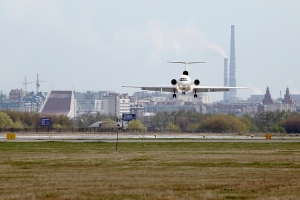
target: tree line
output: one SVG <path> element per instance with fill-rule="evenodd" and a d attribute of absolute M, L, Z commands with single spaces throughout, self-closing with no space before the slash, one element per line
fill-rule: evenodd
<path fill-rule="evenodd" d="M 51 123 L 53 128 L 69 128 L 73 127 L 73 121 L 69 118 L 67 116 L 59 115 L 50 115 L 42 116 L 38 113 L 23 112 L 19 112 L 7 110 L 0 112 L 0 128 L 4 129 L 13 128 L 21 129 L 28 128 L 35 128 L 40 127 L 41 119 L 42 117 L 51 118 Z"/>
<path fill-rule="evenodd" d="M 204 131 L 223 132 L 234 132 L 238 133 L 253 132 L 261 132 L 268 133 L 266 132 L 281 133 L 300 133 L 300 114 L 296 112 L 286 111 L 278 111 L 270 111 L 258 113 L 246 114 L 242 116 L 237 116 L 233 114 L 204 114 L 192 111 L 181 111 L 169 113 L 165 112 L 158 113 L 148 122 L 148 126 L 160 129 L 170 129 L 175 131 L 190 132 Z"/>
<path fill-rule="evenodd" d="M 161 112 L 150 118 L 148 117 L 139 117 L 136 121 L 132 121 L 129 123 L 128 128 L 144 130 L 153 129 L 160 131 L 187 132 L 202 132 L 206 131 L 213 132 L 234 132 L 238 133 L 255 132 L 294 133 L 300 133 L 300 114 L 296 112 L 284 111 L 280 111 L 278 110 L 274 112 L 270 111 L 258 113 L 248 114 L 241 116 L 236 116 L 232 114 L 204 114 L 192 111 L 185 111 L 181 110 L 176 112 Z M 107 128 L 115 127 L 115 122 L 119 120 L 115 116 L 98 113 L 95 115 L 83 115 L 72 120 L 66 116 L 48 115 L 43 117 L 51 118 L 51 123 L 53 128 L 85 128 L 98 121 L 102 121 L 102 127 Z M 42 116 L 38 113 L 20 112 L 6 110 L 1 112 L 0 113 L 0 128 L 17 128 L 21 129 L 26 128 L 35 128 L 40 127 L 40 121 Z"/>

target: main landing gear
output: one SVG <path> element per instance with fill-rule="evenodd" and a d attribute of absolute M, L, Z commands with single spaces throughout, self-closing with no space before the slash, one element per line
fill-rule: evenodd
<path fill-rule="evenodd" d="M 173 93 L 174 91 L 173 98 L 176 98 L 176 93 L 175 95 L 176 90 L 174 88 Z"/>
<path fill-rule="evenodd" d="M 182 95 L 185 95 L 185 92 L 182 92 Z"/>
<path fill-rule="evenodd" d="M 195 92 L 197 92 L 195 88 L 194 91 L 194 98 L 197 98 L 197 93 Z"/>

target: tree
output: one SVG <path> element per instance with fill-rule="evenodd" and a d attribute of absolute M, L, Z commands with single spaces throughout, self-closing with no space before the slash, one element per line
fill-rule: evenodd
<path fill-rule="evenodd" d="M 231 125 L 230 121 L 227 117 L 226 115 L 214 115 L 208 118 L 204 121 L 203 128 L 204 128 L 208 130 L 221 131 L 225 131 L 227 132 L 231 131 Z"/>
<path fill-rule="evenodd" d="M 163 128 L 169 123 L 172 121 L 172 115 L 167 112 L 160 112 L 156 114 L 152 119 L 152 126 L 156 127 L 157 128 Z"/>
<path fill-rule="evenodd" d="M 131 120 L 128 124 L 127 128 L 130 129 L 139 129 L 143 131 L 144 129 L 145 131 L 145 128 L 141 121 L 139 120 Z"/>
<path fill-rule="evenodd" d="M 178 125 L 176 125 L 171 122 L 164 128 L 168 131 L 175 131 L 176 132 L 180 131 L 180 126 Z"/>
<path fill-rule="evenodd" d="M 104 120 L 102 124 L 102 127 L 107 128 L 115 128 L 116 126 L 116 122 L 108 118 Z"/>
<path fill-rule="evenodd" d="M 24 126 L 20 119 L 20 117 L 18 117 L 14 123 L 13 126 L 13 128 L 17 128 L 20 129 L 24 128 Z"/>
<path fill-rule="evenodd" d="M 6 113 L 0 112 L 0 128 L 12 128 L 14 124 L 12 120 Z"/>
<path fill-rule="evenodd" d="M 180 127 L 182 131 L 186 130 L 187 127 L 189 123 L 188 118 L 184 116 L 180 116 L 176 118 L 176 122 Z"/>
<path fill-rule="evenodd" d="M 252 124 L 250 120 L 246 118 L 240 118 L 233 115 L 224 115 L 218 114 L 220 115 L 214 115 L 206 119 L 203 125 L 204 128 L 208 130 L 216 131 L 231 132 L 237 132 L 239 133 L 244 132 L 248 132 L 252 126 Z"/>
<path fill-rule="evenodd" d="M 282 124 L 282 125 L 287 133 L 300 133 L 300 116 L 298 115 L 294 115 L 296 116 L 293 116 L 285 120 Z"/>

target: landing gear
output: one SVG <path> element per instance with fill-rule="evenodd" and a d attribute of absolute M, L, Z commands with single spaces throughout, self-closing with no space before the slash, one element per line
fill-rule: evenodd
<path fill-rule="evenodd" d="M 194 98 L 197 98 L 197 93 L 195 92 L 197 92 L 195 88 L 194 90 L 195 94 L 194 92 Z"/>
<path fill-rule="evenodd" d="M 174 91 L 173 98 L 176 98 L 176 93 L 175 95 L 176 90 L 174 88 L 173 93 Z"/>
<path fill-rule="evenodd" d="M 182 95 L 185 95 L 185 92 L 182 92 Z"/>

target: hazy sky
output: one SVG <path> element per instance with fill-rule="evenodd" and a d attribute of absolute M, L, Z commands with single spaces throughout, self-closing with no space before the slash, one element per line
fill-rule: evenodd
<path fill-rule="evenodd" d="M 1 68 L 0 89 L 7 93 L 12 89 L 21 88 L 26 75 L 28 81 L 35 81 L 37 73 L 45 82 L 41 83 L 40 91 L 49 91 L 52 85 L 57 90 L 74 89 L 78 91 L 95 90 L 93 91 L 108 90 L 131 94 L 138 89 L 121 88 L 122 85 L 165 85 L 170 84 L 171 79 L 176 78 L 182 73 L 184 66 L 177 64 L 170 64 L 166 61 L 206 61 L 206 64 L 189 66 L 189 71 L 192 79 L 198 78 L 202 85 L 223 86 L 223 56 L 230 56 L 230 26 L 235 24 L 236 44 L 236 68 L 237 86 L 248 86 L 249 90 L 238 90 L 238 96 L 245 99 L 252 94 L 264 94 L 268 85 L 273 97 L 278 98 L 281 89 L 283 94 L 288 85 L 292 94 L 299 93 L 300 89 L 300 50 L 300 0 L 194 0 L 148 0 L 102 0 L 0 0 L 0 64 Z M 223 93 L 213 95 L 213 100 L 222 99 Z M 26 87 L 31 91 L 35 91 L 35 84 L 31 84 Z"/>

